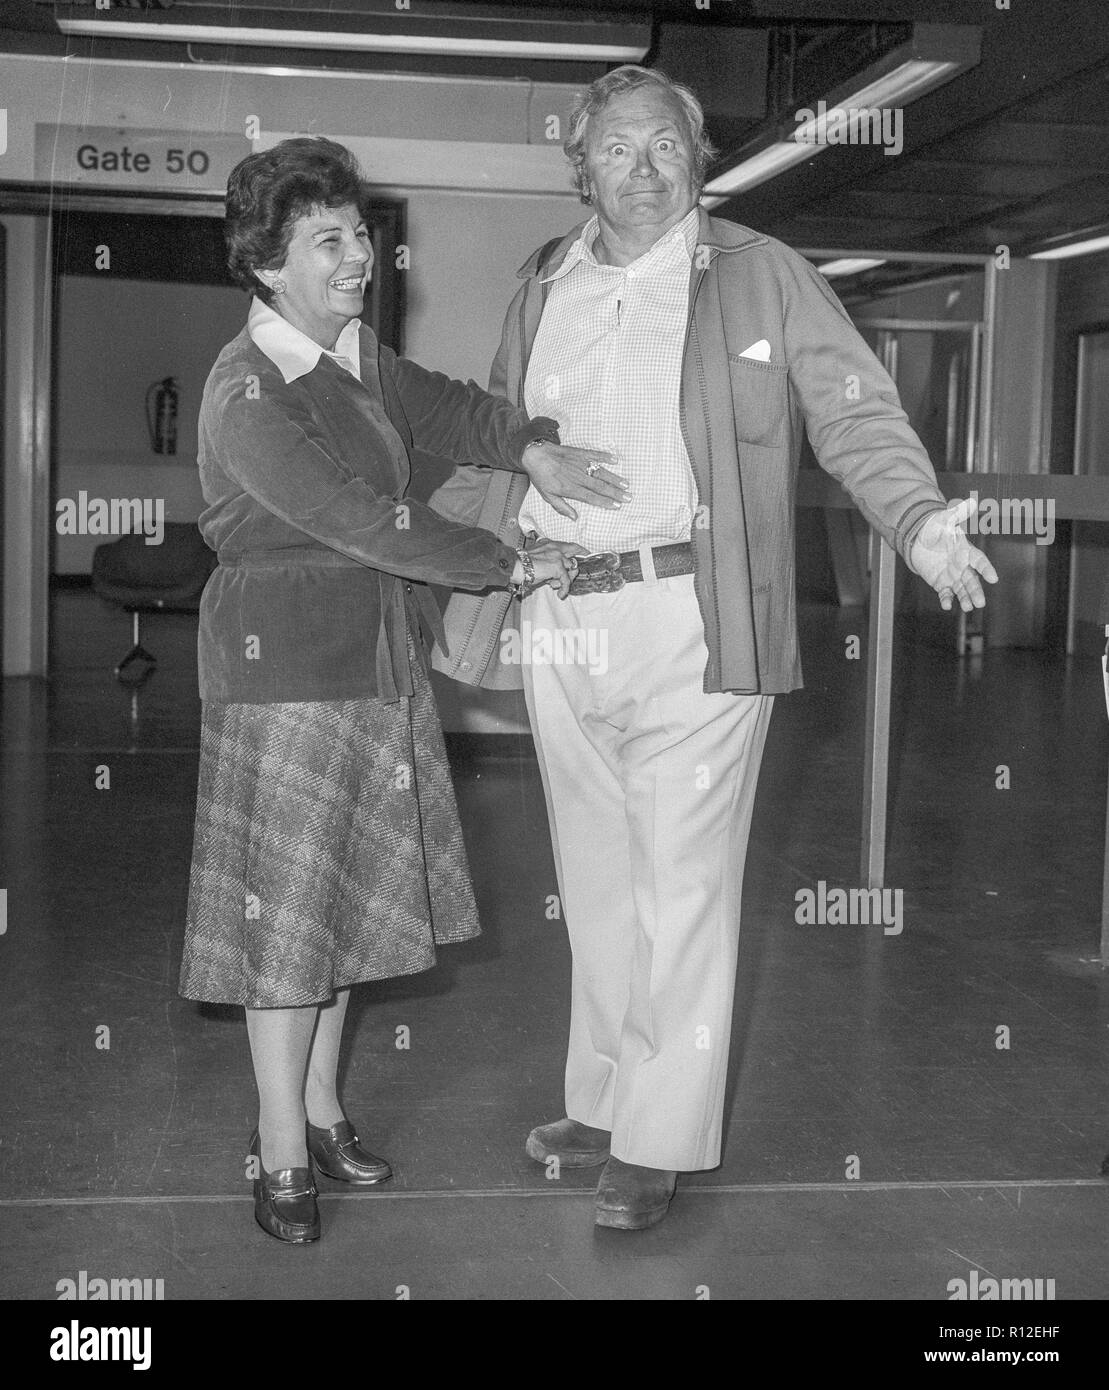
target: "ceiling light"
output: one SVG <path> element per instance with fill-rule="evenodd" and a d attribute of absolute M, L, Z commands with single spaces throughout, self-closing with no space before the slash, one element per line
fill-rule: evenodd
<path fill-rule="evenodd" d="M 766 181 L 785 169 L 810 158 L 816 151 L 816 147 L 789 143 L 776 143 L 751 156 L 740 164 L 711 180 L 705 187 L 705 192 L 713 196 L 702 199 L 706 206 L 711 207 L 725 201 L 727 196 Z"/>
<path fill-rule="evenodd" d="M 912 60 L 902 64 L 890 73 L 855 91 L 848 97 L 834 103 L 828 102 L 822 103 L 827 109 L 811 121 L 799 123 L 793 139 L 821 143 L 832 111 L 854 108 L 884 108 L 909 103 L 954 75 L 960 65 L 954 62 Z"/>
<path fill-rule="evenodd" d="M 787 130 L 785 122 L 775 128 L 777 139 L 714 177 L 705 185 L 705 207 L 714 207 L 726 198 L 762 183 L 788 168 L 811 158 L 828 144 L 841 142 L 828 139 L 833 119 L 842 124 L 845 112 L 896 110 L 951 80 L 979 61 L 979 30 L 951 26 L 917 25 L 912 39 L 880 60 L 884 70 L 867 80 L 864 72 L 810 108 L 800 108 L 795 114 L 794 125 Z M 867 138 L 842 143 L 874 143 Z M 864 128 L 860 133 L 869 137 L 874 130 Z"/>
<path fill-rule="evenodd" d="M 853 258 L 846 258 L 827 262 L 817 266 L 818 271 L 827 278 L 835 278 L 853 275 L 885 265 L 886 261 L 879 259 Z"/>
<path fill-rule="evenodd" d="M 589 19 L 569 18 L 559 12 L 522 10 L 510 19 L 493 18 L 486 12 L 467 13 L 465 7 L 435 7 L 432 13 L 366 9 L 364 0 L 340 0 L 314 21 L 311 9 L 296 14 L 270 0 L 254 0 L 222 10 L 214 4 L 187 4 L 161 11 L 157 20 L 142 12 L 91 16 L 75 0 L 61 0 L 54 9 L 59 31 L 70 36 L 398 54 L 443 57 L 562 60 L 616 64 L 641 61 L 651 44 L 651 24 L 639 13 L 600 13 Z M 320 19 L 335 26 L 320 29 Z M 223 22 L 233 14 L 236 23 Z M 243 23 L 253 17 L 259 24 Z"/>
<path fill-rule="evenodd" d="M 1091 254 L 1098 251 L 1109 249 L 1109 234 L 1108 234 L 1054 247 L 1030 254 L 1029 259 L 1061 259 Z"/>

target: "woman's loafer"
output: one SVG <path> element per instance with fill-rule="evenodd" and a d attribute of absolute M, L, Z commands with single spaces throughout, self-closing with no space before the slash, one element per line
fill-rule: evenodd
<path fill-rule="evenodd" d="M 256 1130 L 251 1137 L 249 1154 L 258 1160 L 260 1176 L 253 1181 L 255 1221 L 269 1234 L 288 1243 L 310 1243 L 319 1239 L 321 1232 L 316 1190 L 310 1166 L 276 1170 L 268 1174 L 261 1165 L 259 1136 Z"/>
<path fill-rule="evenodd" d="M 333 1179 L 356 1185 L 373 1185 L 384 1181 L 392 1175 L 391 1167 L 387 1162 L 362 1148 L 351 1121 L 345 1119 L 327 1129 L 306 1124 L 309 1153 L 318 1171 Z"/>

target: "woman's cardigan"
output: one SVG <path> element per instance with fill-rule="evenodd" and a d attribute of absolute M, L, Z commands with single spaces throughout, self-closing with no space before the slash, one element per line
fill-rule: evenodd
<path fill-rule="evenodd" d="M 444 641 L 439 609 L 428 582 L 478 591 L 509 585 L 516 553 L 489 531 L 448 521 L 407 493 L 412 448 L 455 461 L 518 471 L 524 446 L 536 437 L 558 438 L 553 420 L 530 420 L 508 401 L 395 356 L 364 324 L 360 330 L 361 382 L 325 353 L 312 371 L 289 382 L 245 330 L 221 351 L 206 384 L 200 411 L 198 461 L 206 508 L 198 521 L 202 534 L 220 560 L 202 596 L 199 630 L 200 695 L 203 700 L 251 703 L 320 701 L 370 697 L 390 701 L 412 693 L 406 642 L 407 630 Z M 416 648 L 426 671 L 426 653 L 417 637 Z"/>

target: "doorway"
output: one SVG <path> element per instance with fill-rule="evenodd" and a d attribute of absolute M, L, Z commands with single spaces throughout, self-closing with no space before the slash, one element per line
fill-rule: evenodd
<path fill-rule="evenodd" d="M 51 588 L 66 583 L 65 570 L 87 585 L 86 560 L 56 543 L 54 502 L 87 465 L 135 468 L 170 485 L 175 496 L 185 484 L 185 436 L 179 432 L 177 454 L 160 466 L 146 436 L 145 411 L 136 401 L 155 378 L 157 353 L 195 353 L 194 344 L 213 336 L 211 355 L 190 399 L 181 398 L 178 424 L 193 431 L 202 382 L 217 352 L 246 322 L 246 297 L 232 287 L 225 269 L 221 199 L 103 193 L 57 185 L 53 188 L 0 189 L 1 226 L 16 227 L 16 255 L 9 254 L 3 284 L 11 293 L 7 341 L 20 347 L 8 356 L 6 462 L 16 448 L 19 467 L 9 474 L 7 534 L 18 542 L 6 557 L 5 617 L 19 619 L 5 626 L 5 671 L 40 678 L 49 672 Z M 374 197 L 363 204 L 378 267 L 363 316 L 383 343 L 403 352 L 404 276 L 395 269 L 397 246 L 404 241 L 404 202 Z M 236 308 L 232 329 L 215 336 L 205 312 L 167 312 L 166 293 L 199 310 L 205 295 L 216 292 Z M 103 294 L 109 272 L 115 280 L 115 296 Z M 96 265 L 100 246 L 109 248 L 109 261 Z"/>
<path fill-rule="evenodd" d="M 1104 628 L 1109 622 L 1109 523 L 1083 521 L 1073 523 L 1070 563 L 1067 635 L 1067 653 L 1099 651 L 1105 643 Z M 1109 477 L 1109 327 L 1101 326 L 1079 333 L 1073 469 L 1076 476 Z"/>
<path fill-rule="evenodd" d="M 893 380 L 910 421 L 938 471 L 972 471 L 976 470 L 977 421 L 982 325 L 979 321 L 886 319 L 855 320 Z"/>
<path fill-rule="evenodd" d="M 220 349 L 241 330 L 247 301 L 226 273 L 221 221 L 214 217 L 175 218 L 144 214 L 73 211 L 54 215 L 54 278 L 51 512 L 62 500 L 84 515 L 98 499 L 158 499 L 168 522 L 195 522 L 203 506 L 196 466 L 197 415 L 205 379 Z M 62 534 L 52 527 L 51 592 L 88 582 L 94 550 L 112 537 L 82 529 Z M 175 437 L 154 439 L 147 414 L 154 388 L 170 380 L 178 406 Z"/>

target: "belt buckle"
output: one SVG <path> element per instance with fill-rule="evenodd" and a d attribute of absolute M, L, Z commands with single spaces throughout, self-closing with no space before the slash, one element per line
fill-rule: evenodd
<path fill-rule="evenodd" d="M 614 551 L 604 551 L 576 557 L 577 569 L 573 586 L 579 592 L 614 592 L 624 587 L 627 581 L 621 569 L 619 553 Z"/>

